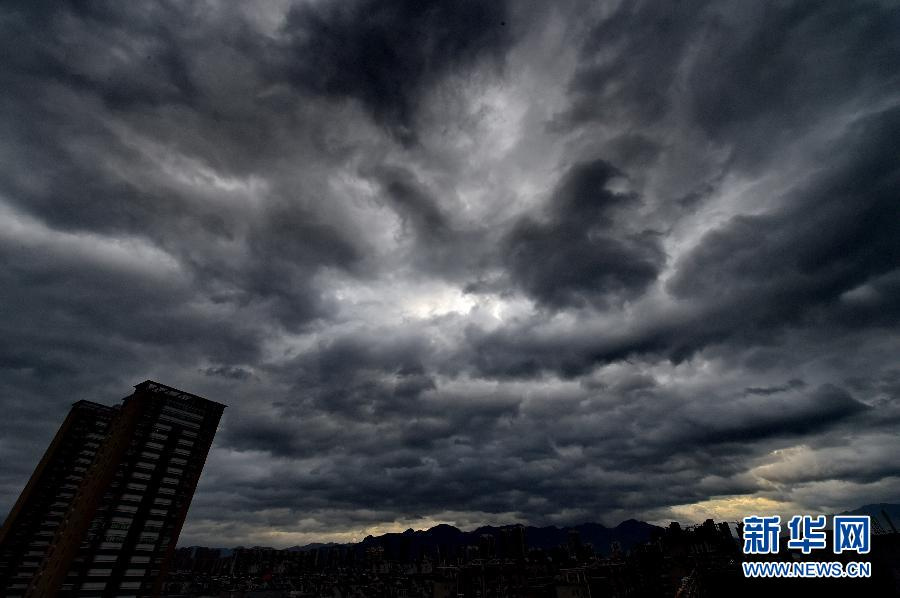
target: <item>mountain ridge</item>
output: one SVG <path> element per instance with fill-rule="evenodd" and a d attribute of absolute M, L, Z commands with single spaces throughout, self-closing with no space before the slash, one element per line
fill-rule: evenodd
<path fill-rule="evenodd" d="M 317 542 L 278 549 L 256 545 L 250 548 L 281 550 L 301 552 L 319 549 L 360 547 L 365 548 L 378 545 L 400 551 L 399 543 L 410 542 L 409 550 L 443 544 L 449 547 L 478 546 L 482 535 L 492 535 L 498 545 L 504 530 L 522 527 L 525 533 L 525 540 L 529 549 L 546 549 L 564 545 L 569 541 L 569 531 L 577 531 L 579 541 L 584 544 L 592 544 L 597 553 L 608 554 L 611 542 L 616 541 L 625 550 L 650 539 L 651 531 L 660 527 L 631 517 L 611 528 L 600 523 L 587 522 L 569 526 L 535 526 L 520 524 L 485 525 L 466 531 L 444 522 L 423 530 L 408 529 L 402 532 L 390 532 L 376 536 L 369 535 L 359 542 Z M 837 513 L 839 515 L 868 515 L 886 530 L 890 531 L 890 525 L 900 526 L 900 503 L 873 503 Z M 244 546 L 231 548 L 213 548 L 229 553 Z M 885 519 L 882 510 L 888 513 L 889 520 Z M 185 548 L 207 548 L 193 545 Z"/>

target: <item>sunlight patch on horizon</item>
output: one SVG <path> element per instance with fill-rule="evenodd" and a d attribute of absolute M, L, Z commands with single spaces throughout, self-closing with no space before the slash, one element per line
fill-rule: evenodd
<path fill-rule="evenodd" d="M 674 519 L 682 524 L 700 523 L 707 519 L 712 519 L 717 522 L 726 521 L 733 522 L 740 521 L 745 517 L 753 515 L 780 515 L 784 518 L 799 513 L 806 512 L 803 508 L 795 503 L 757 496 L 732 496 L 705 500 L 694 503 L 674 506 L 669 509 L 672 518 L 661 518 L 650 522 L 656 525 L 666 525 Z"/>

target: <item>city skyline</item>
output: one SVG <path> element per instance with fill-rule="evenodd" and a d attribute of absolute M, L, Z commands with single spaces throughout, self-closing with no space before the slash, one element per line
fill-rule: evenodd
<path fill-rule="evenodd" d="M 288 547 L 449 523 L 466 530 L 485 524 L 567 525 L 581 523 L 735 521 L 748 514 L 817 514 L 900 501 L 900 334 L 900 9 L 892 3 L 600 2 L 332 2 L 325 0 L 202 4 L 174 1 L 151 5 L 15 3 L 0 9 L 0 243 L 0 332 L 0 514 L 8 513 L 74 400 L 114 400 L 136 380 L 157 379 L 227 405 L 181 536 L 181 545 Z"/>

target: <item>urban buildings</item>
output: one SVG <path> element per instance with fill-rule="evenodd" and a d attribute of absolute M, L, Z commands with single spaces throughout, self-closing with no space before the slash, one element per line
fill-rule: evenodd
<path fill-rule="evenodd" d="M 759 560 L 759 555 L 743 555 L 742 527 L 710 519 L 698 525 L 671 524 L 664 528 L 632 520 L 610 529 L 596 524 L 583 524 L 573 528 L 509 526 L 487 526 L 468 532 L 443 524 L 430 529 L 366 537 L 362 542 L 347 544 L 314 544 L 283 549 L 256 546 L 228 549 L 185 547 L 178 549 L 165 584 L 164 595 L 175 597 L 262 598 L 319 598 L 325 596 L 361 598 L 753 598 L 761 596 L 830 596 L 900 597 L 900 533 L 881 527 L 872 534 L 870 554 L 845 553 L 837 556 L 828 550 L 807 555 L 782 543 L 780 554 L 770 555 L 773 561 L 794 562 L 868 561 L 871 565 L 871 578 L 769 579 L 744 577 L 742 562 Z M 486 549 L 494 552 L 485 559 Z"/>
<path fill-rule="evenodd" d="M 222 412 L 224 405 L 149 380 L 135 386 L 134 393 L 113 407 L 86 401 L 76 401 L 0 530 L 0 595 L 10 597 L 76 596 L 81 597 L 133 597 L 158 595 Z"/>

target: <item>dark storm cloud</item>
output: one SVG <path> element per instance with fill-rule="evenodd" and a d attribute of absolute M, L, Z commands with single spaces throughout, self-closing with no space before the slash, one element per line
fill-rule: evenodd
<path fill-rule="evenodd" d="M 697 123 L 715 138 L 734 140 L 734 134 L 754 144 L 749 149 L 764 154 L 766 141 L 757 135 L 758 144 L 747 133 L 762 125 L 770 135 L 795 135 L 817 120 L 818 116 L 845 102 L 870 99 L 866 95 L 879 90 L 869 88 L 876 81 L 881 85 L 898 83 L 897 67 L 900 63 L 900 41 L 894 33 L 900 22 L 900 15 L 892 6 L 875 2 L 816 5 L 800 3 L 787 7 L 766 6 L 750 15 L 757 26 L 735 40 L 733 34 L 739 23 L 725 17 L 717 18 L 720 25 L 711 27 L 690 81 L 693 110 Z M 704 77 L 704 71 L 731 74 L 728 78 Z"/>
<path fill-rule="evenodd" d="M 852 398 L 845 390 L 836 387 L 824 386 L 803 397 L 790 397 L 780 400 L 745 400 L 722 406 L 714 406 L 702 414 L 703 421 L 698 422 L 703 429 L 702 442 L 747 442 L 775 436 L 806 434 L 823 428 L 866 410 L 867 406 Z"/>
<path fill-rule="evenodd" d="M 833 153 L 828 170 L 782 199 L 783 208 L 763 215 L 740 215 L 706 234 L 695 248 L 677 261 L 666 288 L 679 300 L 691 300 L 691 314 L 661 316 L 657 321 L 643 322 L 618 335 L 600 334 L 593 337 L 536 335 L 532 327 L 509 328 L 488 334 L 472 333 L 477 365 L 488 374 L 516 375 L 552 369 L 568 376 L 582 373 L 596 363 L 604 363 L 643 353 L 657 354 L 678 362 L 711 344 L 729 340 L 759 342 L 763 336 L 798 327 L 832 328 L 896 326 L 900 300 L 894 283 L 900 266 L 900 221 L 896 192 L 900 182 L 900 167 L 895 157 L 900 154 L 900 111 L 894 109 L 865 118 L 852 126 L 833 146 L 819 151 Z M 547 280 L 546 293 L 566 294 L 566 274 L 579 271 L 577 255 L 555 262 L 552 249 L 560 251 L 578 237 L 570 230 L 543 252 L 538 251 L 522 260 L 522 267 L 534 278 L 546 269 L 559 277 Z M 641 265 L 641 256 L 618 256 L 611 264 L 628 272 Z M 572 278 L 573 283 L 589 284 L 591 273 L 603 274 L 599 267 Z M 587 226 L 591 217 L 576 218 L 577 226 Z M 595 257 L 591 250 L 580 255 Z"/>
<path fill-rule="evenodd" d="M 641 126 L 663 122 L 686 105 L 688 117 L 708 136 L 731 147 L 737 162 L 764 160 L 772 146 L 807 131 L 839 105 L 873 101 L 889 87 L 897 85 L 900 62 L 900 41 L 895 34 L 900 22 L 900 15 L 892 5 L 876 2 L 813 4 L 805 3 L 747 4 L 698 1 L 662 7 L 652 2 L 624 3 L 592 29 L 581 46 L 581 64 L 570 84 L 573 103 L 563 118 L 574 125 L 590 121 L 622 118 Z"/>
<path fill-rule="evenodd" d="M 816 181 L 785 198 L 783 210 L 763 215 L 734 217 L 726 226 L 708 233 L 695 250 L 685 257 L 668 287 L 679 298 L 714 296 L 717 302 L 744 303 L 749 311 L 742 315 L 757 326 L 778 326 L 806 318 L 818 323 L 841 325 L 847 310 L 841 296 L 898 269 L 900 262 L 900 224 L 896 192 L 900 179 L 900 169 L 894 157 L 900 154 L 900 110 L 895 109 L 874 115 L 853 126 L 832 151 L 840 152 Z M 897 315 L 890 309 L 886 312 L 876 303 L 868 314 L 863 307 L 855 312 L 856 325 L 890 323 Z M 887 304 L 897 305 L 897 296 L 888 298 Z M 874 293 L 891 292 L 890 286 Z"/>
<path fill-rule="evenodd" d="M 253 373 L 243 368 L 237 367 L 230 367 L 221 366 L 217 367 L 209 367 L 199 370 L 207 376 L 220 376 L 226 378 L 237 380 L 245 380 L 253 377 Z"/>
<path fill-rule="evenodd" d="M 446 520 L 470 527 L 487 521 L 549 523 L 700 515 L 692 507 L 734 497 L 835 510 L 896 498 L 900 376 L 896 364 L 900 310 L 900 75 L 900 12 L 888 3 L 640 3 L 531 6 L 524 3 L 430 2 L 362 2 L 123 5 L 34 3 L 0 8 L 0 197 L 0 393 L 0 506 L 10 505 L 73 399 L 115 400 L 148 376 L 229 404 L 182 540 L 218 545 L 302 543 L 400 522 Z"/>
<path fill-rule="evenodd" d="M 575 126 L 585 121 L 624 118 L 639 124 L 650 124 L 663 118 L 672 101 L 669 91 L 678 75 L 675 66 L 693 37 L 704 24 L 704 2 L 695 2 L 686 7 L 660 6 L 647 2 L 623 4 L 593 27 L 581 46 L 579 68 L 569 84 L 572 101 L 571 106 L 561 118 L 562 122 Z"/>
<path fill-rule="evenodd" d="M 383 187 L 385 196 L 401 219 L 405 233 L 417 235 L 422 245 L 445 242 L 449 234 L 451 225 L 439 204 L 427 189 L 422 188 L 422 186 L 411 173 L 401 168 L 387 167 L 374 174 L 374 178 L 380 182 Z"/>
<path fill-rule="evenodd" d="M 745 388 L 745 393 L 752 395 L 761 395 L 766 396 L 785 392 L 786 391 L 805 387 L 807 385 L 801 380 L 797 379 L 793 379 L 782 385 L 780 385 L 765 387 L 749 387 Z"/>
<path fill-rule="evenodd" d="M 500 61 L 511 41 L 504 2 L 486 3 L 468 0 L 453 2 L 403 0 L 387 4 L 370 1 L 350 3 L 313 3 L 296 6 L 289 12 L 286 27 L 291 37 L 289 62 L 290 76 L 301 89 L 360 101 L 372 114 L 375 119 L 405 143 L 416 142 L 415 121 L 417 107 L 428 88 L 447 75 L 463 69 L 480 59 Z"/>
<path fill-rule="evenodd" d="M 257 449 L 272 450 L 274 454 L 312 459 L 314 469 L 308 473 L 281 471 L 294 484 L 316 491 L 298 498 L 297 511 L 352 507 L 361 493 L 396 517 L 446 508 L 492 512 L 514 507 L 517 511 L 538 495 L 542 500 L 527 507 L 534 517 L 551 518 L 561 502 L 573 509 L 590 506 L 600 499 L 612 508 L 630 500 L 651 506 L 653 499 L 643 494 L 642 475 L 651 475 L 682 501 L 696 500 L 714 487 L 721 493 L 750 491 L 753 484 L 739 478 L 747 453 L 756 450 L 747 442 L 782 436 L 790 437 L 826 429 L 866 409 L 838 388 L 822 388 L 795 401 L 728 402 L 725 397 L 704 403 L 707 412 L 659 397 L 643 399 L 623 411 L 613 410 L 597 418 L 596 405 L 550 421 L 524 406 L 496 411 L 489 419 L 512 433 L 500 445 L 491 441 L 498 428 L 473 429 L 452 415 L 449 430 L 424 429 L 431 441 L 426 445 L 397 443 L 391 435 L 407 433 L 400 422 L 381 421 L 379 427 L 348 421 L 337 427 L 323 427 L 320 421 L 274 419 L 247 425 L 256 432 L 240 440 Z M 679 411 L 659 434 L 648 428 L 644 447 L 628 445 L 634 433 L 627 424 L 637 415 L 649 418 L 660 399 Z M 262 501 L 279 493 L 284 484 L 261 487 L 254 481 L 246 487 Z M 412 427 L 422 427 L 423 414 L 414 409 L 402 417 Z M 616 485 L 606 491 L 591 480 L 595 475 Z M 697 488 L 697 470 L 712 478 Z M 724 443 L 729 446 L 708 453 L 709 448 Z M 730 428 L 727 420 L 742 422 Z M 375 450 L 364 460 L 357 456 Z"/>
<path fill-rule="evenodd" d="M 616 215 L 639 201 L 634 195 L 611 191 L 607 186 L 615 177 L 623 175 L 602 159 L 588 163 L 575 165 L 565 176 L 551 198 L 547 216 L 538 221 L 529 218 L 515 226 L 503 251 L 513 280 L 541 303 L 554 308 L 594 306 L 601 307 L 641 293 L 655 279 L 664 259 L 657 234 L 649 230 L 628 231 L 627 223 L 617 222 Z"/>
<path fill-rule="evenodd" d="M 12 14 L 7 24 L 17 34 L 5 39 L 10 56 L 20 56 L 5 73 L 5 82 L 21 93 L 5 95 L 3 170 L 0 187 L 7 198 L 57 229 L 140 236 L 165 249 L 195 274 L 199 286 L 241 306 L 263 306 L 275 320 L 294 328 L 328 310 L 308 280 L 322 267 L 351 268 L 360 261 L 360 250 L 342 229 L 325 221 L 307 205 L 317 191 L 271 185 L 273 200 L 256 215 L 248 205 L 254 194 L 267 193 L 263 187 L 231 191 L 246 181 L 217 180 L 223 177 L 242 177 L 245 168 L 290 151 L 277 132 L 297 126 L 281 112 L 266 110 L 265 101 L 225 101 L 220 86 L 224 67 L 211 61 L 208 52 L 220 50 L 251 66 L 246 74 L 250 87 L 233 90 L 254 95 L 264 88 L 265 52 L 258 39 L 250 40 L 247 23 L 235 18 L 219 31 L 198 12 L 176 4 L 163 4 L 136 15 L 115 5 L 96 5 L 81 11 L 60 6 L 39 15 Z M 220 257 L 222 247 L 239 247 L 240 257 Z M 34 18 L 43 24 L 38 35 L 25 35 Z M 221 186 L 211 194 L 196 188 L 203 182 Z M 218 202 L 216 195 L 239 194 L 231 203 Z M 159 176 L 159 168 L 170 170 L 168 179 Z"/>
<path fill-rule="evenodd" d="M 290 376 L 296 380 L 298 394 L 307 400 L 296 407 L 300 414 L 310 403 L 320 410 L 365 418 L 381 412 L 404 413 L 421 392 L 434 387 L 434 382 L 422 364 L 431 352 L 426 339 L 393 331 L 389 338 L 379 338 L 374 335 L 358 334 L 351 338 L 338 338 L 331 342 L 321 343 L 316 352 L 302 357 L 288 366 Z"/>

